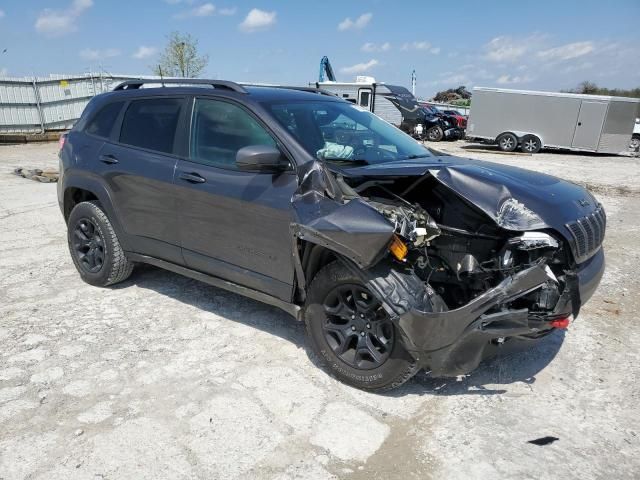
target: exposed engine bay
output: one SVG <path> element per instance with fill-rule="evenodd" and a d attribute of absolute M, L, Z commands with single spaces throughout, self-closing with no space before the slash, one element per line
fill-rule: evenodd
<path fill-rule="evenodd" d="M 539 264 L 547 265 L 550 279 L 544 286 L 516 300 L 509 308 L 527 308 L 531 314 L 548 314 L 555 306 L 565 287 L 565 270 L 569 268 L 570 259 L 562 242 L 552 232 L 540 231 L 514 232 L 499 227 L 481 211 L 460 197 L 454 196 L 434 179 L 427 176 L 391 179 L 339 178 L 338 182 L 349 195 L 357 194 L 393 224 L 395 233 L 407 246 L 406 255 L 397 261 L 412 269 L 421 280 L 431 286 L 451 310 L 466 304 L 479 295 L 520 271 Z"/>
<path fill-rule="evenodd" d="M 473 164 L 461 159 L 443 159 L 432 160 L 429 166 L 409 161 L 380 168 L 376 166 L 344 169 L 316 162 L 303 172 L 300 188 L 292 200 L 297 221 L 291 227 L 297 241 L 308 242 L 333 251 L 346 268 L 360 278 L 398 328 L 405 349 L 422 365 L 436 375 L 458 375 L 472 371 L 481 361 L 507 345 L 512 348 L 540 339 L 557 329 L 566 328 L 595 290 L 604 272 L 604 254 L 602 249 L 606 220 L 602 206 L 581 187 L 544 175 L 504 166 Z"/>

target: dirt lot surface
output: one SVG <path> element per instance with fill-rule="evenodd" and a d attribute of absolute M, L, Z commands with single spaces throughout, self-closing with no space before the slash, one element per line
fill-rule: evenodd
<path fill-rule="evenodd" d="M 528 157 L 464 151 L 464 142 L 437 144 L 438 148 L 471 157 L 536 169 L 589 185 L 605 206 L 609 219 L 606 244 L 608 266 L 601 287 L 566 333 L 553 335 L 533 351 L 492 360 L 467 377 L 440 381 L 421 374 L 404 387 L 387 395 L 367 394 L 342 385 L 317 368 L 305 349 L 304 328 L 277 309 L 152 267 L 138 268 L 130 280 L 113 288 L 100 289 L 82 283 L 68 255 L 64 223 L 57 205 L 56 186 L 23 179 L 9 173 L 17 166 L 44 168 L 57 165 L 56 144 L 0 146 L 0 479 L 161 479 L 165 478 L 376 479 L 637 478 L 640 471 L 640 325 L 636 313 L 640 305 L 640 159 L 549 153 Z M 560 439 L 542 447 L 528 442 L 548 435 Z"/>

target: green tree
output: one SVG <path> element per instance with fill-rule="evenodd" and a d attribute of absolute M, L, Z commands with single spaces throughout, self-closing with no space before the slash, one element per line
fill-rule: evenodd
<path fill-rule="evenodd" d="M 198 51 L 198 40 L 193 38 L 190 34 L 183 34 L 179 32 L 172 32 L 168 37 L 168 41 L 164 50 L 160 55 L 158 64 L 152 67 L 154 74 L 166 77 L 179 77 L 192 78 L 197 77 L 203 72 L 207 65 L 209 60 L 208 55 L 200 55 Z"/>
<path fill-rule="evenodd" d="M 588 94 L 597 95 L 614 96 L 631 97 L 640 98 L 640 88 L 624 89 L 615 88 L 611 89 L 604 87 L 600 87 L 593 82 L 587 81 L 582 81 L 576 88 L 564 91 L 563 92 L 571 93 Z"/>

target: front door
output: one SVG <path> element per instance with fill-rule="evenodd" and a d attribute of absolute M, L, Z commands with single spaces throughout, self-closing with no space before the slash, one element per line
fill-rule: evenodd
<path fill-rule="evenodd" d="M 605 102 L 592 101 L 588 100 L 582 100 L 578 120 L 573 138 L 572 147 L 585 150 L 597 150 L 604 121 L 608 106 Z"/>
<path fill-rule="evenodd" d="M 277 145 L 275 139 L 255 117 L 242 107 L 229 101 L 197 97 L 193 108 L 189 160 L 179 160 L 176 173 L 176 181 L 179 188 L 179 216 L 181 240 L 185 262 L 188 267 L 276 296 L 287 301 L 291 299 L 293 280 L 292 244 L 289 226 L 291 222 L 291 198 L 297 187 L 297 177 L 292 170 L 276 174 L 240 171 L 236 167 L 235 159 L 238 149 L 252 145 Z"/>

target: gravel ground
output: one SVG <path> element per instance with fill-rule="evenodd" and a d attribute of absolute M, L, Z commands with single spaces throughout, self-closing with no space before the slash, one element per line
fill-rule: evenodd
<path fill-rule="evenodd" d="M 67 253 L 64 222 L 58 209 L 54 184 L 43 184 L 10 175 L 15 166 L 42 167 L 57 166 L 56 144 L 0 146 L 0 479 L 189 478 L 348 479 L 565 478 L 637 478 L 640 467 L 639 375 L 640 329 L 635 313 L 639 305 L 640 168 L 638 159 L 547 153 L 530 157 L 465 151 L 463 142 L 437 144 L 438 148 L 459 154 L 549 172 L 590 186 L 605 205 L 610 220 L 606 243 L 608 265 L 602 285 L 567 332 L 551 336 L 536 350 L 490 361 L 469 376 L 448 380 L 431 379 L 423 373 L 400 389 L 386 395 L 369 394 L 343 386 L 318 369 L 306 352 L 303 328 L 279 310 L 153 267 L 139 267 L 130 280 L 113 288 L 95 288 L 81 282 Z M 527 442 L 547 435 L 560 439 L 540 447 Z"/>

